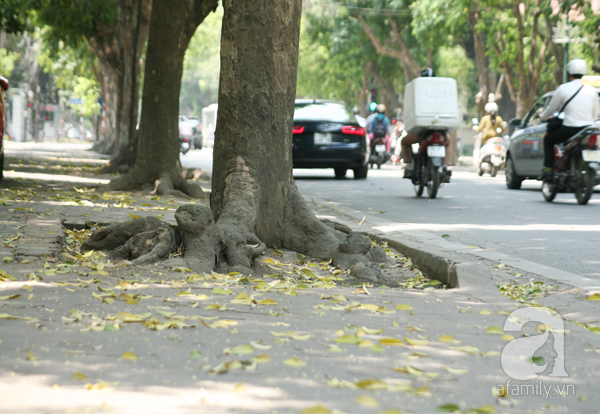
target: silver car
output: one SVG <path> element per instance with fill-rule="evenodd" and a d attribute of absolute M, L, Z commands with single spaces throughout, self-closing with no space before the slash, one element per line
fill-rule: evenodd
<path fill-rule="evenodd" d="M 554 92 L 549 92 L 542 96 L 532 107 L 523 119 L 513 119 L 509 121 L 509 134 L 511 134 L 507 151 L 505 170 L 506 184 L 509 189 L 520 189 L 523 180 L 528 179 L 536 179 L 542 170 L 544 158 L 543 149 L 543 140 L 547 133 L 547 123 L 541 121 L 540 116 L 549 103 Z M 600 127 L 600 118 L 594 125 Z M 598 91 L 599 95 L 600 100 L 600 91 Z"/>

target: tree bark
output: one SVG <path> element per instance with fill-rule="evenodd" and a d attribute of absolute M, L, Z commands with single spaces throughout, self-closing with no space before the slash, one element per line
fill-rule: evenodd
<path fill-rule="evenodd" d="M 217 0 L 185 0 L 174 4 L 167 0 L 153 0 L 146 56 L 141 116 L 137 154 L 134 168 L 127 174 L 112 181 L 108 186 L 108 190 L 122 190 L 154 185 L 157 193 L 163 195 L 172 194 L 197 198 L 202 197 L 202 190 L 198 185 L 191 185 L 182 177 L 179 162 L 178 120 L 179 110 L 179 97 L 185 52 L 197 27 L 211 11 L 216 10 Z"/>
<path fill-rule="evenodd" d="M 142 50 L 148 35 L 151 11 L 152 0 L 118 0 L 117 4 L 118 10 L 118 22 L 115 27 L 104 28 L 88 39 L 90 47 L 99 60 L 103 79 L 102 83 L 103 99 L 106 104 L 106 121 L 105 132 L 96 145 L 95 150 L 107 154 L 113 154 L 114 157 L 106 171 L 111 172 L 127 169 L 135 160 L 137 142 L 135 133 L 138 115 L 139 90 L 140 78 L 140 59 Z"/>

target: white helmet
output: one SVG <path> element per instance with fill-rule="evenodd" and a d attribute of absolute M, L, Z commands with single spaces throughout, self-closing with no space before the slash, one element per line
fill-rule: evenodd
<path fill-rule="evenodd" d="M 488 102 L 485 106 L 485 111 L 489 113 L 494 112 L 498 112 L 498 105 L 494 102 Z"/>
<path fill-rule="evenodd" d="M 585 75 L 587 71 L 587 66 L 586 62 L 582 59 L 575 59 L 570 61 L 567 65 L 567 73 L 570 75 Z"/>

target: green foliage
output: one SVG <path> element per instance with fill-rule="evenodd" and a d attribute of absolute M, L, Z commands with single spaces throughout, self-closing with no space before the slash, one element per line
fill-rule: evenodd
<path fill-rule="evenodd" d="M 514 2 L 507 0 L 488 0 L 481 2 L 482 8 L 481 17 L 477 23 L 476 30 L 486 35 L 487 41 L 487 52 L 492 68 L 501 72 L 503 65 L 513 69 L 516 75 L 519 70 L 519 58 L 524 62 L 523 67 L 529 77 L 534 74 L 528 72 L 533 69 L 526 63 L 531 60 L 537 65 L 537 55 L 544 40 L 546 32 L 546 22 L 542 14 L 537 21 L 537 27 L 534 23 L 534 17 L 537 12 L 537 8 L 534 2 L 522 3 L 521 9 L 523 34 L 519 33 L 519 20 L 513 7 Z M 555 63 L 548 50 L 544 59 L 542 74 L 539 84 L 541 85 L 552 79 L 551 74 Z M 519 84 L 518 76 L 514 75 L 514 85 L 517 90 L 525 86 Z M 551 13 L 551 9 L 548 4 L 542 13 Z M 537 48 L 533 50 L 534 41 Z"/>
<path fill-rule="evenodd" d="M 440 39 L 443 39 L 441 43 L 446 46 L 452 46 L 470 32 L 467 13 L 471 5 L 471 0 L 461 0 L 449 2 L 445 0 L 419 0 L 412 3 L 410 7 L 412 16 L 411 26 L 413 34 L 417 40 L 428 48 L 434 47 L 440 43 Z"/>
<path fill-rule="evenodd" d="M 0 27 L 4 29 L 8 33 L 18 33 L 27 30 L 31 30 L 30 22 L 31 14 L 30 1 L 26 0 L 2 0 L 0 3 Z"/>
<path fill-rule="evenodd" d="M 44 41 L 41 54 L 39 58 L 39 62 L 46 72 L 52 74 L 57 88 L 61 90 L 61 94 L 65 99 L 74 98 L 82 98 L 83 102 L 83 111 L 84 116 L 91 116 L 99 111 L 99 105 L 96 100 L 100 95 L 100 88 L 93 74 L 92 67 L 96 58 L 82 43 L 75 47 L 70 47 L 59 41 L 55 47 L 48 47 L 47 41 Z M 71 108 L 74 112 L 79 114 L 82 110 L 81 105 L 72 105 Z"/>
<path fill-rule="evenodd" d="M 20 54 L 10 51 L 6 49 L 0 49 L 0 73 L 6 77 L 10 77 L 10 75 L 14 69 L 16 60 L 20 57 Z"/>
<path fill-rule="evenodd" d="M 181 114 L 200 116 L 202 108 L 217 102 L 220 66 L 220 47 L 221 25 L 224 10 L 220 7 L 213 13 L 209 14 L 194 34 L 186 51 L 180 99 L 180 110 Z"/>
<path fill-rule="evenodd" d="M 110 29 L 117 24 L 117 5 L 115 1 L 107 0 L 80 0 L 76 1 L 54 0 L 35 0 L 36 6 L 36 22 L 41 26 L 47 26 L 45 34 L 49 46 L 58 48 L 61 41 L 66 45 L 76 48 L 80 46 L 85 40 L 105 31 L 110 33 Z"/>

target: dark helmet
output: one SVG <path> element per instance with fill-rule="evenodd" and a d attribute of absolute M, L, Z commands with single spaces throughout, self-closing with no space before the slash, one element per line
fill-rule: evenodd
<path fill-rule="evenodd" d="M 423 69 L 420 76 L 423 77 L 434 77 L 436 76 L 434 70 L 430 68 Z"/>

